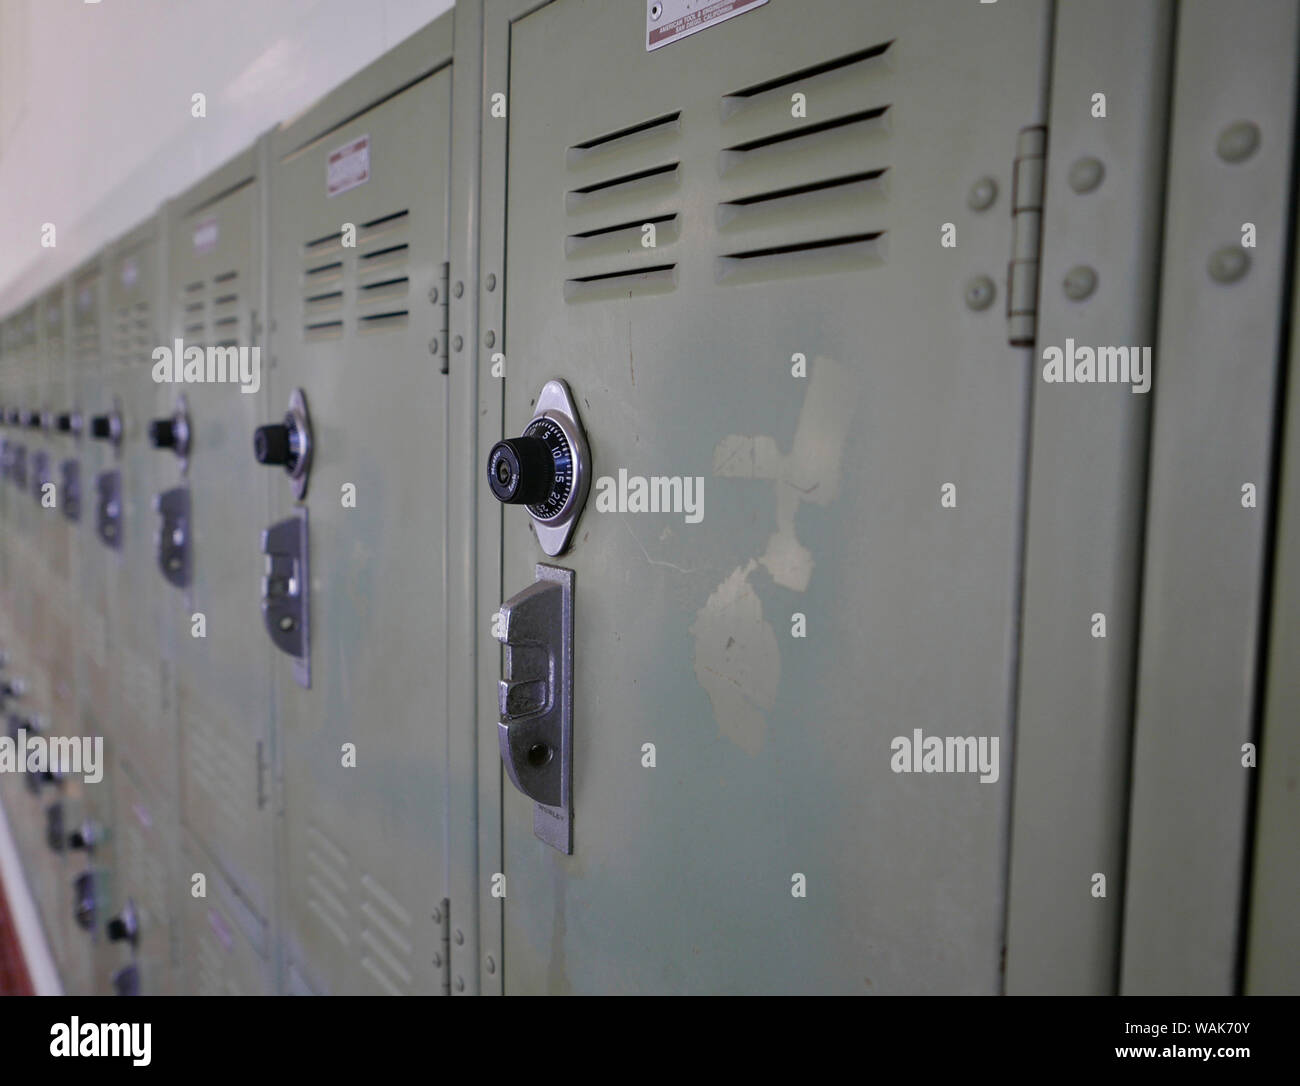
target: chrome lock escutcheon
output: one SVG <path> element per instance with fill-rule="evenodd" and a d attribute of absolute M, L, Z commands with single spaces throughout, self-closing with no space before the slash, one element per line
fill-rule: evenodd
<path fill-rule="evenodd" d="M 164 578 L 175 587 L 184 588 L 188 586 L 190 577 L 190 493 L 188 487 L 175 487 L 162 492 L 154 497 L 154 509 L 160 518 L 160 525 L 155 534 L 155 547 L 158 566 Z"/>
<path fill-rule="evenodd" d="M 313 448 L 311 424 L 303 389 L 293 389 L 283 422 L 259 426 L 254 433 L 254 456 L 258 463 L 270 466 L 282 466 L 290 478 L 296 499 L 301 500 L 305 497 L 309 479 Z"/>
<path fill-rule="evenodd" d="M 572 804 L 574 571 L 540 563 L 535 568 L 537 581 L 502 604 L 497 635 L 504 645 L 504 674 L 498 686 L 499 706 L 498 740 L 501 755 L 512 784 L 534 801 L 534 833 L 539 839 L 566 854 L 573 852 Z"/>
<path fill-rule="evenodd" d="M 310 663 L 309 556 L 308 510 L 298 506 L 289 517 L 272 525 L 262 532 L 261 548 L 266 560 L 266 571 L 261 581 L 261 607 L 265 629 L 275 647 L 292 658 L 294 679 L 305 690 L 311 687 Z"/>
<path fill-rule="evenodd" d="M 504 504 L 524 505 L 534 523 L 536 535 L 546 555 L 559 556 L 568 548 L 590 486 L 591 460 L 585 434 L 567 384 L 558 379 L 547 382 L 538 398 L 535 413 L 520 437 L 499 441 L 490 449 L 487 466 L 488 482 L 494 496 Z"/>

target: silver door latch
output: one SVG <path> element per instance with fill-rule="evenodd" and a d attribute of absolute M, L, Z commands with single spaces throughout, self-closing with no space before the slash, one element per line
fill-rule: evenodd
<path fill-rule="evenodd" d="M 498 637 L 504 644 L 504 678 L 500 681 L 498 738 L 501 755 L 512 784 L 535 802 L 534 829 L 537 838 L 568 855 L 573 851 L 572 808 L 573 686 L 574 571 L 539 563 L 536 567 L 537 581 L 501 605 Z"/>
<path fill-rule="evenodd" d="M 122 545 L 121 536 L 121 477 L 119 469 L 110 469 L 99 474 L 96 479 L 97 502 L 96 513 L 96 525 L 97 533 L 104 544 L 114 549 L 120 549 Z"/>
<path fill-rule="evenodd" d="M 154 496 L 154 508 L 161 518 L 161 524 L 155 535 L 156 556 L 159 568 L 165 579 L 174 586 L 184 588 L 188 586 L 190 573 L 189 546 L 190 494 L 187 487 L 175 487 Z"/>
<path fill-rule="evenodd" d="M 60 467 L 62 478 L 62 490 L 63 496 L 62 511 L 65 518 L 74 522 L 79 520 L 80 510 L 80 481 L 79 462 L 74 457 L 61 462 Z"/>
<path fill-rule="evenodd" d="M 308 546 L 308 515 L 306 507 L 297 507 L 291 516 L 272 525 L 262 533 L 261 548 L 266 558 L 266 572 L 261 583 L 261 606 L 266 630 L 275 646 L 292 657 L 295 682 L 304 688 L 310 689 Z"/>

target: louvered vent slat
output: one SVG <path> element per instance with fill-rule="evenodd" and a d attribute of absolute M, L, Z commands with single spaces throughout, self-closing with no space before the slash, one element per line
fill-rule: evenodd
<path fill-rule="evenodd" d="M 888 200 L 890 171 L 887 155 L 892 103 L 882 82 L 891 72 L 893 41 L 870 46 L 802 68 L 763 79 L 723 96 L 720 104 L 726 138 L 717 158 L 719 177 L 734 193 L 716 204 L 715 223 L 723 243 L 715 258 L 715 279 L 728 284 L 855 271 L 884 261 L 888 227 L 879 219 Z M 792 114 L 792 97 L 797 92 L 818 109 L 806 119 Z"/>
<path fill-rule="evenodd" d="M 355 245 L 345 245 L 342 231 L 309 239 L 303 246 L 302 305 L 303 338 L 308 341 L 337 339 L 346 333 L 350 307 L 357 335 L 404 328 L 409 322 L 411 212 L 406 208 L 356 225 Z"/>
<path fill-rule="evenodd" d="M 240 343 L 240 297 L 237 270 L 228 270 L 214 275 L 209 286 L 208 299 L 208 336 L 211 347 L 238 347 Z"/>
<path fill-rule="evenodd" d="M 98 362 L 100 350 L 98 315 L 98 300 L 99 278 L 97 274 L 92 273 L 75 282 L 73 289 L 72 338 L 72 348 L 75 361 L 79 364 L 90 365 Z"/>
<path fill-rule="evenodd" d="M 671 145 L 681 136 L 681 113 L 677 110 L 597 135 L 566 148 L 566 165 L 573 176 L 565 193 L 566 214 L 575 222 L 564 238 L 564 252 L 571 269 L 562 286 L 565 301 L 601 300 L 668 291 L 676 288 L 676 263 L 664 260 L 664 250 L 681 238 L 681 217 L 675 205 L 681 186 L 681 160 L 672 157 Z"/>

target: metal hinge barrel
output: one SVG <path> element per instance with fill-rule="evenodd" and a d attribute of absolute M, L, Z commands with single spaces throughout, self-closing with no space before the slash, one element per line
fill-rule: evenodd
<path fill-rule="evenodd" d="M 1020 130 L 1013 170 L 1012 207 L 1013 240 L 1006 293 L 1009 343 L 1013 346 L 1032 346 L 1035 342 L 1042 212 L 1045 182 L 1047 131 L 1046 126 L 1031 126 Z"/>
<path fill-rule="evenodd" d="M 440 269 L 437 295 L 440 320 L 440 326 L 437 334 L 439 349 L 440 373 L 449 374 L 449 262 L 443 262 Z"/>

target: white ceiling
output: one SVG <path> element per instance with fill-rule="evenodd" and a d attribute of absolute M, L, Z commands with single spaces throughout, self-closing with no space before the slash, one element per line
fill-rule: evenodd
<path fill-rule="evenodd" d="M 274 125 L 297 114 L 355 72 L 453 6 L 449 0 L 0 0 L 0 315 L 6 313 L 154 211 L 162 201 L 193 184 Z M 190 106 L 195 92 L 206 95 L 207 117 L 193 118 Z M 40 247 L 44 223 L 56 225 L 56 248 Z"/>

